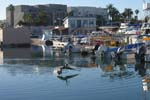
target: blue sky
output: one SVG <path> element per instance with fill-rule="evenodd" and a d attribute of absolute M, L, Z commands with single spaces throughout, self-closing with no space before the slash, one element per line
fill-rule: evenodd
<path fill-rule="evenodd" d="M 139 17 L 142 18 L 144 17 L 143 11 L 142 6 L 143 8 L 143 0 L 0 0 L 1 1 L 0 6 L 0 11 L 1 9 L 0 16 L 0 20 L 3 19 L 7 18 L 6 17 L 6 15 L 5 11 L 7 10 L 5 10 L 7 6 L 11 4 L 15 5 L 19 5 L 23 4 L 28 5 L 45 4 L 53 3 L 58 4 L 65 4 L 69 6 L 85 6 L 100 7 L 106 7 L 106 5 L 111 4 L 113 4 L 115 8 L 116 7 L 121 13 L 124 9 L 125 8 L 132 8 L 134 12 L 135 9 L 139 9 L 140 10 Z"/>

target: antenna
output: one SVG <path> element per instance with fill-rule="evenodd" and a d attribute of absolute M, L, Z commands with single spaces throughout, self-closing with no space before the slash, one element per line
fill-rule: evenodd
<path fill-rule="evenodd" d="M 147 17 L 145 16 L 150 17 L 150 3 L 147 3 L 146 0 L 143 0 L 143 7 L 144 17 Z"/>
<path fill-rule="evenodd" d="M 145 0 L 143 0 L 143 10 L 146 10 L 147 8 L 147 4 Z"/>

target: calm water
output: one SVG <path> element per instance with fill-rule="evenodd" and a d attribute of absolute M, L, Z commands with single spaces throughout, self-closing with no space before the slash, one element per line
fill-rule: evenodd
<path fill-rule="evenodd" d="M 34 46 L 30 48 L 18 48 L 20 49 L 14 48 L 4 49 L 0 53 L 0 85 L 0 100 L 150 100 L 150 94 L 148 90 L 146 91 L 143 90 L 143 81 L 142 83 L 143 78 L 149 74 L 150 64 L 144 64 L 136 63 L 134 60 L 126 61 L 115 62 L 111 60 L 107 59 L 94 58 L 92 55 L 82 56 L 79 54 L 65 55 L 59 51 L 55 51 L 48 47 L 40 47 Z M 58 75 L 54 74 L 54 69 L 58 66 L 64 65 L 64 63 L 68 63 L 71 66 L 76 66 L 76 70 L 64 70 L 62 74 Z"/>

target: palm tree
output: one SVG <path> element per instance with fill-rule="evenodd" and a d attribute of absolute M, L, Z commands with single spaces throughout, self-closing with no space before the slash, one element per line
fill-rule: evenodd
<path fill-rule="evenodd" d="M 138 19 L 138 15 L 139 11 L 138 9 L 135 10 L 136 18 L 137 19 Z"/>
<path fill-rule="evenodd" d="M 119 16 L 120 16 L 120 13 L 117 8 L 114 7 L 112 10 L 112 21 L 117 21 Z"/>
<path fill-rule="evenodd" d="M 13 5 L 11 4 L 10 4 L 7 9 L 8 9 L 9 12 L 10 10 L 10 16 L 11 24 L 10 22 L 11 26 L 14 26 L 14 11 L 15 9 Z"/>
<path fill-rule="evenodd" d="M 106 23 L 106 19 L 101 15 L 97 15 L 96 18 L 96 25 L 99 26 L 104 25 L 102 24 Z"/>
<path fill-rule="evenodd" d="M 107 5 L 108 14 L 109 18 L 111 17 L 112 19 L 112 14 L 113 4 L 108 4 L 110 5 Z"/>
<path fill-rule="evenodd" d="M 111 18 L 112 21 L 117 21 L 120 14 L 120 13 L 116 7 L 115 7 L 111 4 L 107 5 L 107 7 L 108 13 Z"/>
<path fill-rule="evenodd" d="M 75 12 L 71 11 L 69 13 L 68 11 L 68 16 L 73 16 L 75 14 L 73 13 Z"/>
<path fill-rule="evenodd" d="M 123 15 L 125 19 L 127 19 L 130 23 L 133 13 L 133 12 L 131 8 L 125 8 L 125 9 L 122 15 Z"/>
<path fill-rule="evenodd" d="M 137 8 L 135 11 L 136 15 L 138 15 L 139 11 Z"/>
<path fill-rule="evenodd" d="M 147 15 L 144 20 L 146 22 L 148 22 L 150 19 L 149 15 L 148 17 Z"/>

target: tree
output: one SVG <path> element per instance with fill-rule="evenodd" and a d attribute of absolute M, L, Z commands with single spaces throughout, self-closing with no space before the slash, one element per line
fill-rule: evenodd
<path fill-rule="evenodd" d="M 32 14 L 28 13 L 26 13 L 25 15 L 24 13 L 23 20 L 24 18 L 24 23 L 27 25 L 33 25 L 33 18 Z"/>
<path fill-rule="evenodd" d="M 133 12 L 131 8 L 125 8 L 125 9 L 122 15 L 124 16 L 124 18 L 130 22 L 133 14 Z"/>
<path fill-rule="evenodd" d="M 39 19 L 40 23 L 38 24 L 43 25 L 45 26 L 48 25 L 48 17 L 46 13 L 42 11 L 41 10 L 38 14 L 37 18 Z"/>
<path fill-rule="evenodd" d="M 68 16 L 73 16 L 73 11 L 69 11 L 71 12 L 68 12 Z"/>
<path fill-rule="evenodd" d="M 138 19 L 139 10 L 137 9 L 135 11 L 137 21 Z"/>
<path fill-rule="evenodd" d="M 3 29 L 5 26 L 4 22 L 3 24 L 2 22 L 0 25 L 0 29 L 1 27 Z"/>
<path fill-rule="evenodd" d="M 18 23 L 19 26 L 24 25 L 26 24 L 24 23 L 21 19 Z"/>
<path fill-rule="evenodd" d="M 101 15 L 97 15 L 96 18 L 96 25 L 99 26 L 104 25 L 105 22 L 106 24 L 106 19 Z"/>
<path fill-rule="evenodd" d="M 112 17 L 112 14 L 113 4 L 109 4 L 108 6 L 107 4 L 107 8 L 109 17 Z"/>
<path fill-rule="evenodd" d="M 148 17 L 147 15 L 144 20 L 146 22 L 148 22 L 150 19 L 149 15 Z"/>
<path fill-rule="evenodd" d="M 139 11 L 137 8 L 135 11 L 136 15 L 138 15 Z"/>
<path fill-rule="evenodd" d="M 119 10 L 114 7 L 112 10 L 112 21 L 118 21 L 120 16 L 120 12 L 118 11 Z"/>
<path fill-rule="evenodd" d="M 24 14 L 23 19 L 24 19 L 24 23 L 22 24 L 26 25 L 30 25 L 29 26 L 31 25 L 34 26 L 38 26 L 42 25 L 47 26 L 49 24 L 48 19 L 48 17 L 46 13 L 42 11 L 41 11 L 36 15 L 31 14 L 33 13 L 28 13 Z"/>
<path fill-rule="evenodd" d="M 108 7 L 107 8 L 109 16 L 111 19 L 111 21 L 118 21 L 120 18 L 120 13 L 118 9 L 111 4 L 110 4 L 106 6 Z"/>
<path fill-rule="evenodd" d="M 9 12 L 10 10 L 10 14 L 11 26 L 14 26 L 14 11 L 15 9 L 13 5 L 11 4 L 10 4 L 7 9 L 8 9 Z"/>

